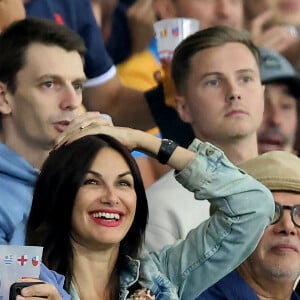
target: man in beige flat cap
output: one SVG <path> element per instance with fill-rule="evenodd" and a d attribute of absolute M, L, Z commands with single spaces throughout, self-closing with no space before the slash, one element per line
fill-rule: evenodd
<path fill-rule="evenodd" d="M 300 274 L 300 159 L 293 154 L 283 151 L 271 151 L 250 160 L 240 165 L 240 168 L 255 178 L 269 188 L 272 192 L 275 202 L 275 212 L 273 220 L 271 224 L 265 231 L 256 249 L 237 269 L 226 276 L 199 296 L 197 300 L 227 299 L 234 300 L 281 299 L 285 299 L 296 300 L 300 298 L 293 290 L 296 280 Z"/>

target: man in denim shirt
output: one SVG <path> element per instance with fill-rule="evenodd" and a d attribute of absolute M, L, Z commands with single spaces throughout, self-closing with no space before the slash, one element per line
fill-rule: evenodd
<path fill-rule="evenodd" d="M 294 285 L 296 280 L 300 274 L 300 159 L 295 155 L 285 151 L 270 151 L 246 162 L 240 165 L 241 168 L 269 188 L 272 192 L 275 202 L 275 214 L 271 224 L 265 231 L 255 251 L 234 271 L 230 273 L 199 296 L 196 300 L 213 300 L 211 299 L 242 300 L 273 299 L 288 299 L 295 300 L 300 298 L 293 290 Z"/>

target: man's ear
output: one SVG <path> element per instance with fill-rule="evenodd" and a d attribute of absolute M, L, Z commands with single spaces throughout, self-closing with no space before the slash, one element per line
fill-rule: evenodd
<path fill-rule="evenodd" d="M 175 97 L 176 108 L 179 115 L 182 120 L 183 121 L 187 123 L 192 123 L 192 116 L 190 112 L 189 106 L 187 104 L 184 96 L 180 96 L 176 94 Z"/>
<path fill-rule="evenodd" d="M 4 83 L 0 81 L 0 113 L 4 115 L 6 115 L 10 114 L 12 110 L 10 104 L 8 100 L 9 96 L 7 90 L 7 85 Z"/>
<path fill-rule="evenodd" d="M 177 17 L 177 13 L 175 5 L 173 0 L 153 0 L 153 8 L 156 15 L 158 19 L 162 19 L 173 18 Z"/>

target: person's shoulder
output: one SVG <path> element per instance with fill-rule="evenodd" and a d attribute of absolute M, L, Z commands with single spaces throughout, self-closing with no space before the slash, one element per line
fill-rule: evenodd
<path fill-rule="evenodd" d="M 245 286 L 240 284 L 240 277 L 238 273 L 234 270 L 225 276 L 206 290 L 198 296 L 195 300 L 221 300 L 232 299 L 239 300 L 244 299 L 244 300 L 249 299 L 246 297 L 245 299 L 235 294 L 235 291 L 238 291 L 240 294 L 240 289 Z"/>
<path fill-rule="evenodd" d="M 59 284 L 64 283 L 65 277 L 62 275 L 54 271 L 49 269 L 47 266 L 42 263 L 41 262 L 40 269 L 40 279 L 47 282 L 55 284 L 55 283 Z"/>
<path fill-rule="evenodd" d="M 162 176 L 154 183 L 148 188 L 147 187 L 146 193 L 149 194 L 157 190 L 164 189 L 169 189 L 170 185 L 176 185 L 178 184 L 174 177 L 174 170 L 171 170 Z"/>
<path fill-rule="evenodd" d="M 291 296 L 290 300 L 300 300 L 300 295 L 296 292 L 294 290 Z"/>
<path fill-rule="evenodd" d="M 43 281 L 47 282 L 54 285 L 57 289 L 62 297 L 63 300 L 71 300 L 71 298 L 69 294 L 64 290 L 64 284 L 65 278 L 63 275 L 59 274 L 56 272 L 47 268 L 43 263 L 41 263 L 40 268 L 40 275 L 39 279 Z"/>
<path fill-rule="evenodd" d="M 3 180 L 5 184 L 0 186 L 0 190 L 7 190 L 7 183 L 20 183 L 20 185 L 24 185 L 25 190 L 32 188 L 35 182 L 39 172 L 38 170 L 33 168 L 33 167 L 27 160 L 12 149 L 6 145 L 0 142 L 0 180 Z"/>
<path fill-rule="evenodd" d="M 194 194 L 185 188 L 175 179 L 174 174 L 174 169 L 165 174 L 148 188 L 146 190 L 147 200 L 148 198 L 148 204 L 152 205 L 151 202 L 160 202 L 160 203 L 164 202 L 169 203 L 166 205 L 174 205 L 176 201 L 183 206 L 185 201 L 182 201 L 183 197 L 186 199 L 192 199 L 194 202 Z"/>

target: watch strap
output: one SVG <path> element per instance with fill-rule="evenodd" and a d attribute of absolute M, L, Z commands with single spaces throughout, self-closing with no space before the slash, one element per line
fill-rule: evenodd
<path fill-rule="evenodd" d="M 162 139 L 161 141 L 161 145 L 157 155 L 157 160 L 162 164 L 166 164 L 170 158 L 177 146 L 177 143 L 169 139 Z"/>

